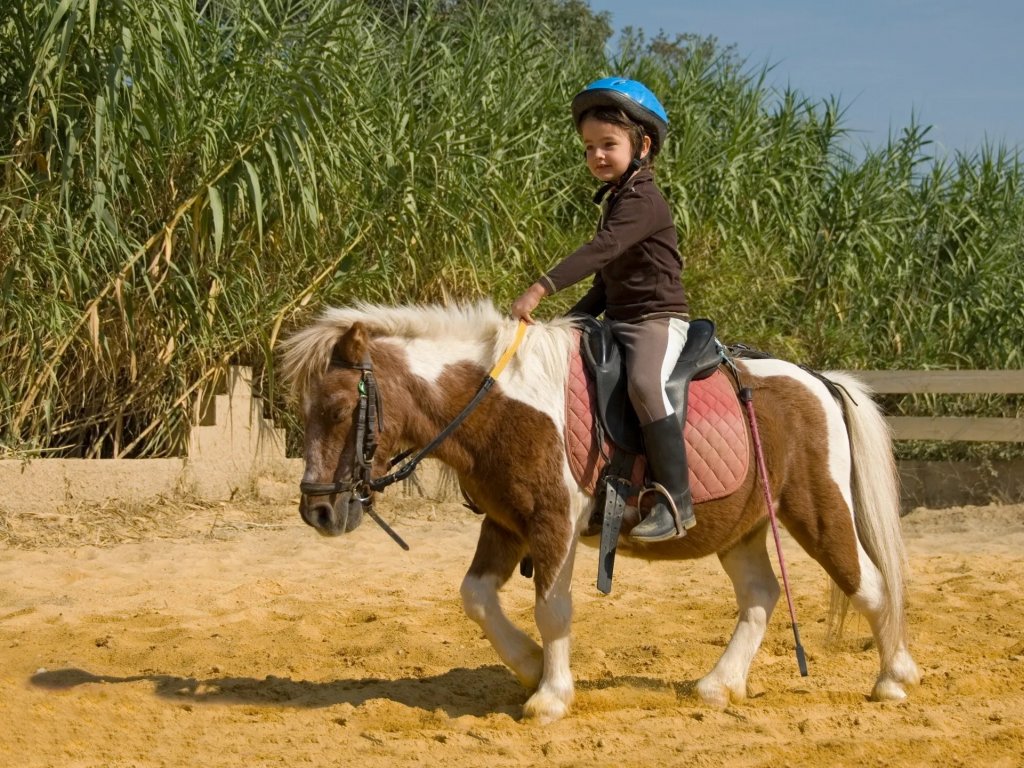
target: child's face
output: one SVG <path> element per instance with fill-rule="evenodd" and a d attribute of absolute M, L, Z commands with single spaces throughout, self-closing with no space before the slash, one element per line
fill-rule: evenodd
<path fill-rule="evenodd" d="M 585 149 L 586 163 L 593 176 L 603 182 L 617 181 L 626 171 L 634 155 L 628 131 L 623 127 L 587 116 L 580 125 L 580 133 Z M 646 156 L 650 146 L 650 138 L 644 135 L 641 157 Z"/>

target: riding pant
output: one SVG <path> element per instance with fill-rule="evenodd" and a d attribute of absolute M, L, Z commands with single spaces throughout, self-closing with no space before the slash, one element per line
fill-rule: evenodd
<path fill-rule="evenodd" d="M 633 322 L 611 322 L 612 333 L 624 350 L 628 395 L 642 425 L 648 425 L 675 412 L 665 390 L 665 384 L 676 364 L 687 337 L 689 321 L 675 316 L 660 316 Z"/>

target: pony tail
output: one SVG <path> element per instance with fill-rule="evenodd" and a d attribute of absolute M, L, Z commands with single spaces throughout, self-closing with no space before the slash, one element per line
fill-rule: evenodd
<path fill-rule="evenodd" d="M 897 647 L 905 641 L 905 622 L 904 603 L 909 564 L 901 533 L 899 479 L 893 453 L 891 431 L 874 399 L 869 387 L 850 375 L 829 371 L 827 378 L 840 385 L 851 449 L 851 481 L 854 519 L 857 536 L 866 553 L 881 573 L 887 598 L 879 629 L 891 642 L 890 647 Z M 836 637 L 841 632 L 849 598 L 833 583 L 829 613 L 830 627 Z"/>

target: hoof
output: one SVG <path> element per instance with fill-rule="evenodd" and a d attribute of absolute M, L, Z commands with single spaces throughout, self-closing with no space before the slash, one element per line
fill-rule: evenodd
<path fill-rule="evenodd" d="M 907 698 L 907 694 L 903 687 L 897 682 L 887 677 L 886 679 L 877 681 L 871 695 L 871 700 L 880 702 L 889 701 L 902 701 Z"/>
<path fill-rule="evenodd" d="M 895 655 L 891 662 L 882 670 L 877 679 L 870 698 L 875 701 L 901 701 L 907 698 L 907 693 L 904 686 L 913 686 L 919 684 L 921 677 L 920 671 L 910 655 L 905 649 L 901 649 Z"/>
<path fill-rule="evenodd" d="M 737 703 L 746 699 L 745 685 L 742 689 L 728 686 L 716 678 L 708 676 L 700 680 L 696 686 L 696 691 L 701 700 L 707 705 L 720 710 L 724 710 L 732 703 Z"/>
<path fill-rule="evenodd" d="M 898 682 L 902 684 L 914 686 L 918 685 L 921 680 L 921 674 L 916 664 L 908 652 L 904 650 L 897 653 L 891 665 L 891 677 Z"/>
<path fill-rule="evenodd" d="M 554 722 L 564 717 L 569 711 L 572 698 L 571 692 L 567 695 L 568 701 L 563 697 L 547 691 L 538 691 L 528 699 L 523 708 L 523 719 L 528 720 L 540 725 L 546 725 Z"/>

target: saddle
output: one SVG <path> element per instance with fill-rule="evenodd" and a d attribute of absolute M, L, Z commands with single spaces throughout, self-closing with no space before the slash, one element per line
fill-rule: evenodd
<path fill-rule="evenodd" d="M 615 445 L 632 454 L 644 454 L 643 443 L 639 420 L 628 396 L 625 363 L 620 347 L 613 337 L 609 324 L 587 317 L 581 337 L 581 352 L 593 381 L 595 390 L 594 404 L 597 416 L 606 436 Z M 724 360 L 722 351 L 715 338 L 715 327 L 712 321 L 705 319 L 696 319 L 690 322 L 687 339 L 666 386 L 666 391 L 681 427 L 684 423 L 690 382 L 710 377 Z"/>
<path fill-rule="evenodd" d="M 624 358 L 608 325 L 589 318 L 584 321 L 578 354 L 570 356 L 570 380 L 567 390 L 567 448 L 569 464 L 577 481 L 598 499 L 586 535 L 601 534 L 598 576 L 598 590 L 609 593 L 619 532 L 625 512 L 643 486 L 646 463 L 639 420 L 628 398 Z M 745 477 L 748 459 L 748 444 L 736 391 L 719 366 L 725 359 L 724 350 L 716 341 L 714 324 L 709 320 L 692 320 L 686 342 L 665 388 L 684 435 L 694 502 L 707 501 L 731 494 Z"/>

